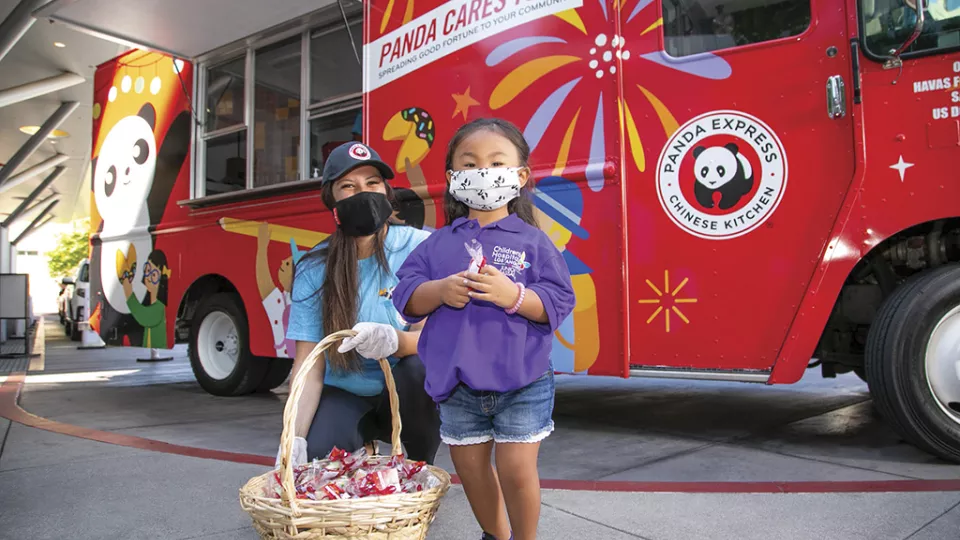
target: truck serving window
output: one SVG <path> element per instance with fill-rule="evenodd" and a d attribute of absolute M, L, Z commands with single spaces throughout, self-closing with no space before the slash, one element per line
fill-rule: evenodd
<path fill-rule="evenodd" d="M 244 113 L 245 101 L 245 57 L 241 56 L 210 67 L 206 72 L 206 122 L 204 138 L 206 147 L 204 167 L 206 173 L 205 194 L 212 195 L 245 189 L 246 183 L 245 165 L 246 151 L 246 130 Z"/>
<path fill-rule="evenodd" d="M 297 30 L 266 37 L 254 43 L 225 49 L 222 54 L 215 52 L 201 64 L 200 90 L 198 94 L 205 114 L 204 126 L 200 126 L 197 149 L 195 198 L 292 183 L 302 180 L 319 178 L 326 157 L 335 145 L 361 138 L 362 72 L 359 56 L 362 46 L 362 3 L 350 2 L 341 6 L 336 4 L 311 15 L 307 30 Z"/>
<path fill-rule="evenodd" d="M 362 92 L 362 67 L 356 55 L 362 50 L 362 19 L 358 17 L 350 19 L 349 29 L 343 22 L 319 29 L 311 34 L 311 44 L 310 171 L 311 178 L 319 178 L 326 159 L 332 149 L 344 142 L 361 139 L 362 129 L 361 104 Z"/>
<path fill-rule="evenodd" d="M 809 27 L 811 19 L 810 0 L 662 0 L 665 50 L 670 56 L 679 57 L 780 39 L 798 35 Z"/>
<path fill-rule="evenodd" d="M 302 35 L 292 37 L 256 50 L 254 62 L 255 68 L 254 128 L 254 164 L 253 187 L 260 187 L 296 181 L 300 178 L 299 170 L 301 106 L 301 66 Z"/>
<path fill-rule="evenodd" d="M 865 49 L 874 57 L 886 57 L 901 47 L 913 33 L 918 19 L 915 0 L 860 0 L 861 23 Z M 960 47 L 960 0 L 926 0 L 923 29 L 917 40 L 903 52 L 903 56 L 908 56 Z"/>

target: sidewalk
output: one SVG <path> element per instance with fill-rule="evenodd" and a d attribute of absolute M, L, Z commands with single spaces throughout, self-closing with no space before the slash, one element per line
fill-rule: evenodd
<path fill-rule="evenodd" d="M 899 441 L 873 417 L 862 383 L 853 377 L 827 381 L 812 377 L 795 386 L 778 388 L 712 383 L 558 378 L 557 432 L 543 444 L 540 473 L 546 484 L 576 490 L 544 489 L 539 539 L 587 538 L 668 540 L 873 539 L 947 540 L 960 538 L 960 483 L 951 484 L 956 491 L 934 491 L 923 479 L 960 479 L 960 467 L 943 463 Z M 256 539 L 256 535 L 238 504 L 238 489 L 247 479 L 266 470 L 265 466 L 185 456 L 101 443 L 42 430 L 0 419 L 0 538 L 71 538 Z M 136 364 L 142 349 L 79 350 L 64 338 L 56 321 L 47 321 L 45 370 L 28 374 L 19 404 L 30 413 L 66 424 L 197 448 L 227 451 L 273 463 L 286 388 L 272 395 L 227 399 L 207 395 L 194 383 L 183 348 L 174 350 L 175 361 L 158 364 Z M 476 540 L 480 535 L 460 486 L 453 486 L 442 504 L 429 538 Z M 781 485 L 790 490 L 800 485 L 821 493 L 741 493 Z M 594 481 L 616 482 L 620 492 L 584 491 Z M 885 493 L 904 480 L 925 491 Z M 453 472 L 444 448 L 439 465 Z M 828 493 L 859 488 L 881 492 Z"/>

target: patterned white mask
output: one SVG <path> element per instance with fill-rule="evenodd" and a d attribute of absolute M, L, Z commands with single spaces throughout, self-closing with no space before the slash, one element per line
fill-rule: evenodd
<path fill-rule="evenodd" d="M 483 211 L 489 211 L 501 208 L 519 195 L 521 187 L 519 174 L 520 168 L 496 168 L 472 169 L 452 171 L 449 191 L 454 198 L 473 209 Z"/>

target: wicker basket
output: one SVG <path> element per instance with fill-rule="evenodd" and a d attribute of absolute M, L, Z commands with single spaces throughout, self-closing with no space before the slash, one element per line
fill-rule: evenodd
<path fill-rule="evenodd" d="M 442 469 L 428 465 L 424 467 L 440 479 L 441 486 L 415 493 L 399 493 L 385 496 L 338 500 L 298 500 L 295 495 L 293 470 L 291 459 L 298 399 L 303 390 L 307 374 L 311 371 L 320 355 L 335 343 L 346 337 L 357 335 L 350 329 L 329 335 L 314 348 L 293 380 L 284 411 L 280 468 L 282 495 L 280 499 L 264 496 L 264 490 L 274 471 L 250 479 L 240 490 L 240 505 L 253 519 L 254 527 L 262 539 L 331 539 L 340 538 L 382 540 L 424 540 L 440 503 L 450 486 L 450 475 Z M 390 366 L 384 358 L 379 363 L 384 373 L 389 394 L 392 420 L 392 454 L 398 456 L 402 451 L 400 442 L 401 422 L 399 415 L 399 401 Z M 391 457 L 374 456 L 370 459 L 386 463 Z"/>

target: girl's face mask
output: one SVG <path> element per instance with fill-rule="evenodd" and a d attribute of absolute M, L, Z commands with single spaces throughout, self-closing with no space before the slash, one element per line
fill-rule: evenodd
<path fill-rule="evenodd" d="M 450 171 L 449 193 L 456 199 L 474 210 L 489 211 L 501 208 L 520 195 L 521 184 L 519 173 L 522 167 L 512 168 L 491 168 Z"/>
<path fill-rule="evenodd" d="M 339 228 L 345 235 L 353 237 L 363 237 L 372 235 L 382 228 L 393 213 L 393 209 L 385 194 L 379 192 L 365 191 L 341 200 L 334 206 L 334 218 Z"/>

